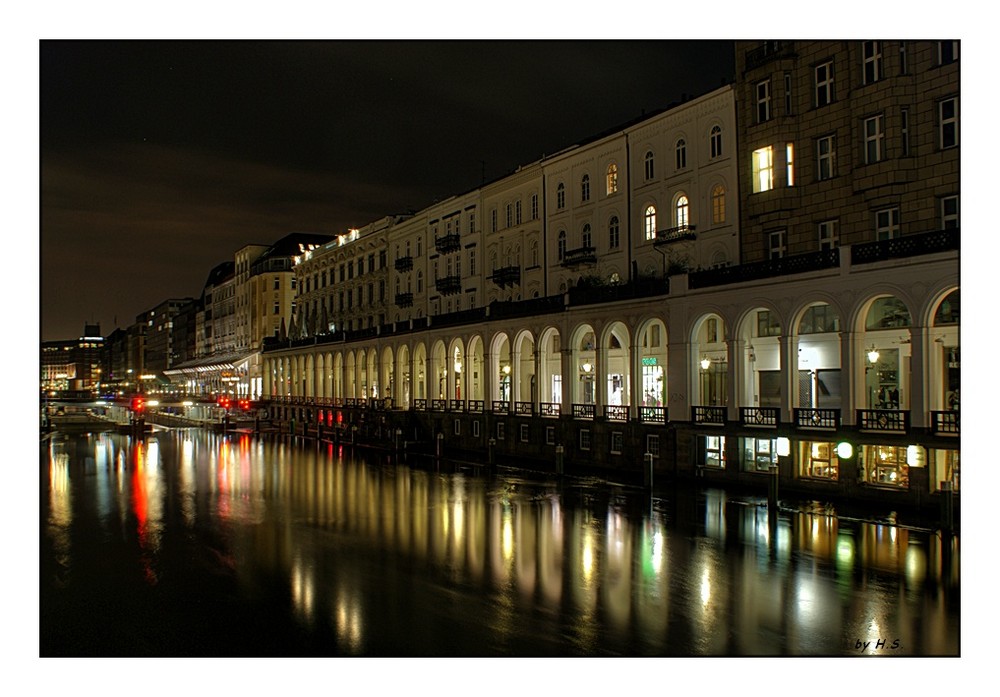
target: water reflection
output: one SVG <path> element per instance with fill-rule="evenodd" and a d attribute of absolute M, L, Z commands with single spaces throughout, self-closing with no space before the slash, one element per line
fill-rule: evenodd
<path fill-rule="evenodd" d="M 842 521 L 824 512 L 771 516 L 758 502 L 733 500 L 721 491 L 678 494 L 677 500 L 659 501 L 602 486 L 581 486 L 415 468 L 382 460 L 363 461 L 338 448 L 179 431 L 137 441 L 113 435 L 53 440 L 46 450 L 48 489 L 44 531 L 59 575 L 43 579 L 43 591 L 73 593 L 72 573 L 84 557 L 98 552 L 86 528 L 98 520 L 122 556 L 130 559 L 154 599 L 150 606 L 168 615 L 177 603 L 199 599 L 210 611 L 247 613 L 282 638 L 271 643 L 241 635 L 231 626 L 188 626 L 174 616 L 158 619 L 167 647 L 173 631 L 225 633 L 226 649 L 198 644 L 205 653 L 363 655 L 852 655 L 858 641 L 898 640 L 894 654 L 958 654 L 958 540 L 895 526 Z M 127 573 L 111 580 L 114 592 L 129 593 Z M 81 597 L 79 622 L 88 621 Z"/>

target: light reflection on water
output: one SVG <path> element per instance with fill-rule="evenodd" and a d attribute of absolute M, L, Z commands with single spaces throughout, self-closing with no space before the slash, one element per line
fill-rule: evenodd
<path fill-rule="evenodd" d="M 235 630 L 204 623 L 200 630 L 226 636 L 225 654 L 427 655 L 854 655 L 857 641 L 899 640 L 900 649 L 868 649 L 871 654 L 957 655 L 958 649 L 958 540 L 936 534 L 809 513 L 769 517 L 765 506 L 731 499 L 722 491 L 678 492 L 675 500 L 651 500 L 641 493 L 576 482 L 537 482 L 360 460 L 338 448 L 178 431 L 158 433 L 142 442 L 111 435 L 55 440 L 46 449 L 49 492 L 42 520 L 55 570 L 42 584 L 70 595 L 74 571 L 88 555 L 108 553 L 90 546 L 87 529 L 96 519 L 112 539 L 103 543 L 135 568 L 160 605 L 176 597 L 200 597 L 205 580 L 229 579 L 222 594 L 203 600 L 290 625 L 281 629 L 282 642 L 252 644 Z M 111 592 L 132 593 L 124 576 L 105 580 Z M 179 651 L 166 631 L 163 654 Z M 88 621 L 80 598 L 80 622 Z"/>

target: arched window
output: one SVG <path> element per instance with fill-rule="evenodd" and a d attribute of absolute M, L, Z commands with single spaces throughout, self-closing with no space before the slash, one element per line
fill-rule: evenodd
<path fill-rule="evenodd" d="M 563 230 L 558 233 L 558 249 L 557 251 L 558 255 L 557 259 L 561 262 L 564 260 L 566 251 L 566 232 Z"/>
<path fill-rule="evenodd" d="M 722 156 L 722 130 L 720 126 L 716 125 L 711 129 L 710 136 L 710 146 L 711 158 L 716 158 Z"/>
<path fill-rule="evenodd" d="M 582 248 L 592 248 L 592 236 L 590 223 L 583 226 L 582 239 Z"/>
<path fill-rule="evenodd" d="M 616 164 L 613 163 L 609 165 L 607 172 L 607 195 L 611 195 L 617 192 L 617 182 L 618 172 Z"/>
<path fill-rule="evenodd" d="M 531 248 L 531 266 L 538 266 L 538 242 L 532 240 L 530 250 Z"/>
<path fill-rule="evenodd" d="M 689 220 L 689 202 L 687 197 L 684 193 L 677 197 L 675 205 L 675 223 L 676 227 L 684 227 L 688 226 Z"/>
<path fill-rule="evenodd" d="M 720 224 L 725 222 L 725 189 L 720 183 L 713 187 L 711 194 L 713 223 Z"/>
<path fill-rule="evenodd" d="M 686 145 L 685 140 L 681 139 L 677 141 L 676 148 L 676 169 L 682 169 L 686 167 Z"/>
<path fill-rule="evenodd" d="M 656 238 L 656 211 L 655 206 L 650 205 L 646 207 L 643 216 L 643 226 L 646 240 L 651 240 Z"/>
<path fill-rule="evenodd" d="M 609 221 L 608 231 L 609 239 L 609 249 L 617 249 L 620 245 L 620 226 L 618 216 L 612 216 Z"/>
<path fill-rule="evenodd" d="M 581 201 L 585 202 L 589 201 L 590 197 L 590 182 L 589 175 L 585 174 L 582 178 L 581 183 Z"/>
<path fill-rule="evenodd" d="M 565 206 L 565 188 L 564 184 L 560 182 L 557 186 L 556 194 L 557 202 L 557 209 L 563 209 Z"/>
<path fill-rule="evenodd" d="M 646 151 L 644 158 L 644 178 L 648 181 L 653 179 L 655 175 L 654 172 L 654 156 L 652 151 Z"/>

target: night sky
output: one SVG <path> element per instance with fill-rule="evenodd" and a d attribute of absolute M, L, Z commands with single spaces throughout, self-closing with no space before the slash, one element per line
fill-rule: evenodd
<path fill-rule="evenodd" d="M 199 297 L 210 270 L 248 243 L 270 244 L 292 231 L 336 234 L 386 215 L 418 209 L 475 187 L 562 148 L 689 95 L 705 94 L 733 78 L 733 43 L 728 41 L 291 41 L 42 41 L 39 45 L 40 205 L 41 341 L 78 337 L 87 322 L 98 322 L 104 335 L 134 322 L 136 315 L 171 297 Z"/>

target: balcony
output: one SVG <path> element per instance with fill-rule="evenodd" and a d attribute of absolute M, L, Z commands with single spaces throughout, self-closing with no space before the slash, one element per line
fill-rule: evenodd
<path fill-rule="evenodd" d="M 938 252 L 958 251 L 960 240 L 958 227 L 947 229 L 861 244 L 851 245 L 851 265 L 875 262 L 897 258 L 903 258 Z"/>
<path fill-rule="evenodd" d="M 576 419 L 585 419 L 592 420 L 595 418 L 596 410 L 596 405 L 592 404 L 572 404 L 572 416 Z"/>
<path fill-rule="evenodd" d="M 906 434 L 909 429 L 909 411 L 897 410 L 878 410 L 865 409 L 857 411 L 857 422 L 859 430 L 868 432 L 897 433 Z"/>
<path fill-rule="evenodd" d="M 840 268 L 840 248 L 835 248 L 818 252 L 766 260 L 764 261 L 693 272 L 689 273 L 689 288 L 695 289 L 762 279 L 834 268 Z"/>
<path fill-rule="evenodd" d="M 692 422 L 698 425 L 726 426 L 726 407 L 722 406 L 692 406 Z"/>
<path fill-rule="evenodd" d="M 604 408 L 604 416 L 607 421 L 627 422 L 629 418 L 629 407 L 621 405 L 606 405 Z"/>
<path fill-rule="evenodd" d="M 667 423 L 667 407 L 645 406 L 639 406 L 639 420 L 643 423 L 656 423 L 663 424 Z"/>
<path fill-rule="evenodd" d="M 654 246 L 659 246 L 687 240 L 696 240 L 695 230 L 695 226 L 691 225 L 683 225 L 663 230 L 657 232 L 654 242 Z"/>
<path fill-rule="evenodd" d="M 750 70 L 766 64 L 781 57 L 792 56 L 792 47 L 789 42 L 777 41 L 764 41 L 761 46 L 755 49 L 750 50 L 745 53 L 745 69 Z"/>
<path fill-rule="evenodd" d="M 559 417 L 561 412 L 561 405 L 558 403 L 543 402 L 539 404 L 541 417 L 554 418 Z"/>
<path fill-rule="evenodd" d="M 840 426 L 841 421 L 839 409 L 835 409 L 827 408 L 823 409 L 803 408 L 794 408 L 794 415 L 795 425 L 797 429 L 806 430 L 837 430 Z"/>
<path fill-rule="evenodd" d="M 396 272 L 404 272 L 412 270 L 413 266 L 413 256 L 398 257 L 394 263 Z"/>
<path fill-rule="evenodd" d="M 515 401 L 514 404 L 514 412 L 516 415 L 527 416 L 532 416 L 534 413 L 532 402 Z"/>
<path fill-rule="evenodd" d="M 519 284 L 520 280 L 520 268 L 517 266 L 508 266 L 498 269 L 496 269 L 490 277 L 494 284 L 502 288 Z"/>
<path fill-rule="evenodd" d="M 960 435 L 959 411 L 931 411 L 932 423 L 932 432 L 936 435 L 954 436 L 956 437 Z"/>
<path fill-rule="evenodd" d="M 452 275 L 435 279 L 435 287 L 438 292 L 443 295 L 450 295 L 460 293 L 462 289 L 460 276 L 456 275 Z"/>
<path fill-rule="evenodd" d="M 443 254 L 459 251 L 461 247 L 460 235 L 457 232 L 439 237 L 435 237 L 434 242 L 435 249 L 438 253 Z"/>
<path fill-rule="evenodd" d="M 740 407 L 740 419 L 741 425 L 745 427 L 766 428 L 776 428 L 779 423 L 779 408 L 775 407 Z"/>
<path fill-rule="evenodd" d="M 584 264 L 596 264 L 596 248 L 592 246 L 586 246 L 567 251 L 564 253 L 561 265 L 565 267 L 573 267 Z"/>
<path fill-rule="evenodd" d="M 407 307 L 411 307 L 413 304 L 413 292 L 406 292 L 404 293 L 397 293 L 395 296 L 395 305 L 402 308 Z"/>

